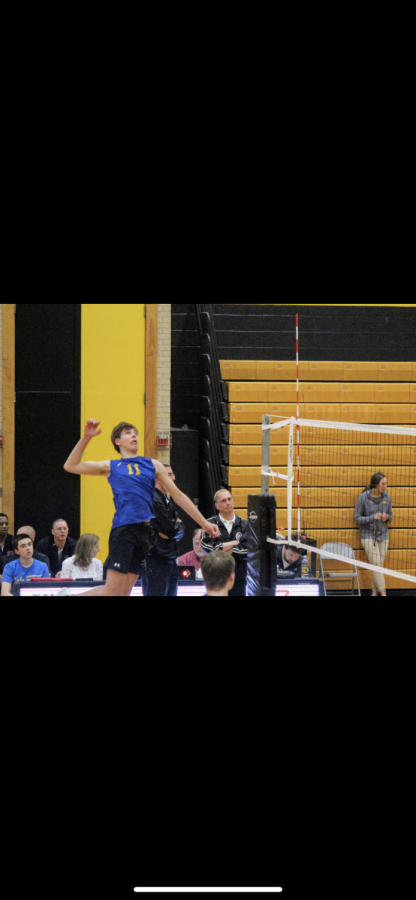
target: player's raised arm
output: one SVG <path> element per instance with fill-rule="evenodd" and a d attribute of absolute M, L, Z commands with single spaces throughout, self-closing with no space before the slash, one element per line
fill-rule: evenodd
<path fill-rule="evenodd" d="M 82 457 L 91 439 L 100 435 L 102 430 L 98 430 L 100 422 L 93 419 L 89 419 L 85 427 L 83 436 L 71 453 L 64 465 L 64 470 L 71 473 L 81 475 L 92 475 L 109 477 L 111 473 L 110 461 L 106 460 L 99 462 L 82 462 Z"/>
<path fill-rule="evenodd" d="M 220 533 L 218 526 L 213 523 L 209 523 L 189 498 L 178 489 L 174 483 L 166 473 L 164 466 L 158 460 L 152 460 L 155 467 L 158 480 L 162 483 L 174 501 L 178 505 L 207 533 L 214 537 L 219 537 Z"/>

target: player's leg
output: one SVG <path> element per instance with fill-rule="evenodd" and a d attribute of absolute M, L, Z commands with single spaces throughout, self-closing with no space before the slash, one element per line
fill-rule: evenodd
<path fill-rule="evenodd" d="M 133 588 L 139 576 L 141 576 L 142 584 L 142 595 L 146 596 L 145 588 L 146 586 L 146 555 L 149 548 L 151 535 L 150 525 L 145 522 L 131 526 L 131 532 L 133 544 L 124 596 L 130 596 Z"/>
<path fill-rule="evenodd" d="M 98 597 L 115 596 L 125 596 L 126 584 L 129 575 L 109 569 L 108 571 L 106 584 L 79 594 L 78 596 Z"/>
<path fill-rule="evenodd" d="M 106 596 L 130 596 L 133 584 L 132 581 L 133 572 L 137 572 L 137 567 L 133 564 L 136 552 L 137 542 L 137 526 L 123 526 L 112 530 L 109 543 L 109 555 L 106 561 L 107 573 L 107 587 Z"/>
<path fill-rule="evenodd" d="M 138 575 L 134 573 L 129 573 L 126 577 L 122 596 L 131 596 L 131 593 L 137 581 Z"/>
<path fill-rule="evenodd" d="M 136 537 L 134 533 L 132 534 L 129 526 L 122 526 L 111 531 L 109 542 L 109 554 L 105 563 L 107 574 L 106 584 L 92 589 L 80 595 L 92 597 L 124 596 L 129 595 L 131 588 L 130 586 L 131 578 L 127 585 L 130 589 L 126 595 L 127 589 L 126 584 L 129 574 L 132 570 L 130 565 L 135 549 Z"/>
<path fill-rule="evenodd" d="M 144 522 L 139 525 L 123 526 L 112 531 L 110 538 L 109 555 L 106 561 L 107 575 L 106 585 L 93 589 L 79 596 L 130 596 L 139 574 L 142 570 L 142 563 L 148 546 L 149 528 Z"/>

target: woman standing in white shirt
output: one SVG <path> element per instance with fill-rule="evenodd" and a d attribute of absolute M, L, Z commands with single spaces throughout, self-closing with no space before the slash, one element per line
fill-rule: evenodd
<path fill-rule="evenodd" d="M 99 581 L 103 581 L 103 565 L 99 560 L 95 559 L 96 554 L 100 551 L 99 542 L 99 537 L 88 533 L 81 536 L 76 545 L 74 556 L 65 560 L 63 564 L 61 578 L 70 578 L 76 580 L 90 578 Z"/>

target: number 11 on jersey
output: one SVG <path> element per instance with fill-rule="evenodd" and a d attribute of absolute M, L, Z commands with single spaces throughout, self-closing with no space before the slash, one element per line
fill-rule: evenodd
<path fill-rule="evenodd" d="M 135 462 L 134 467 L 136 471 L 135 474 L 139 475 L 141 474 L 140 471 L 139 467 L 137 463 L 136 464 Z M 134 473 L 131 464 L 128 464 L 129 475 L 133 475 Z"/>

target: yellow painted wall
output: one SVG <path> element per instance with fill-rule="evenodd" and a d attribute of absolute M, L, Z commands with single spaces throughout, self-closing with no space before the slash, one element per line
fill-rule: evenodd
<path fill-rule="evenodd" d="M 81 435 L 88 417 L 101 420 L 102 435 L 91 441 L 84 456 L 84 460 L 102 460 L 119 458 L 112 445 L 110 438 L 113 427 L 122 421 L 132 422 L 139 430 L 139 456 L 144 450 L 145 407 L 144 403 L 145 381 L 145 304 L 82 304 L 81 359 Z M 100 552 L 97 558 L 104 562 L 108 553 L 108 542 L 114 511 L 112 491 L 106 478 L 81 476 L 81 533 L 96 533 L 100 538 Z"/>

